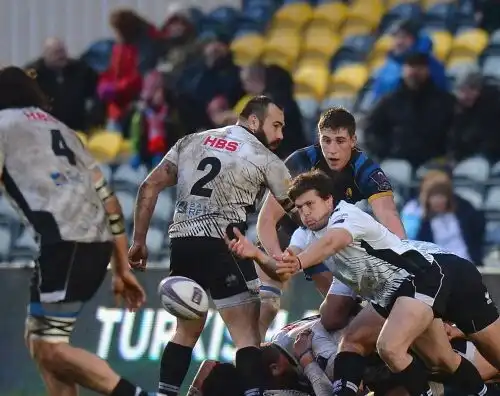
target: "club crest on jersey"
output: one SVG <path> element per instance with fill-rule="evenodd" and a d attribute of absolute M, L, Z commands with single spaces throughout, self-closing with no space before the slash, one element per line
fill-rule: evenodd
<path fill-rule="evenodd" d="M 234 152 L 238 151 L 240 147 L 240 143 L 236 141 L 227 139 L 219 138 L 211 136 L 207 136 L 202 144 L 205 146 L 209 146 L 214 149 L 225 152 Z"/>

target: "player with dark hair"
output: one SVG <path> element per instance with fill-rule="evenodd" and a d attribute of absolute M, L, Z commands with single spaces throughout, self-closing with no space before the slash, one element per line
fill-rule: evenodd
<path fill-rule="evenodd" d="M 144 292 L 129 268 L 127 253 L 128 244 L 121 207 L 94 160 L 84 148 L 76 134 L 65 125 L 47 113 L 48 103 L 35 80 L 18 67 L 10 66 L 0 69 L 0 172 L 3 189 L 26 224 L 33 230 L 39 245 L 39 252 L 31 285 L 25 336 L 28 348 L 39 369 L 50 395 L 77 395 L 77 384 L 105 395 L 120 396 L 142 396 L 146 393 L 114 372 L 105 361 L 84 350 L 70 345 L 70 338 L 78 316 L 85 303 L 92 298 L 106 276 L 108 264 L 112 263 L 114 292 L 117 298 L 123 297 L 128 308 L 134 310 L 140 307 L 146 298 Z"/>
<path fill-rule="evenodd" d="M 393 197 L 391 184 L 378 164 L 357 148 L 356 131 L 356 124 L 353 114 L 340 107 L 333 107 L 322 114 L 318 123 L 319 143 L 297 151 L 285 161 L 293 177 L 313 169 L 319 169 L 330 175 L 336 175 L 337 184 L 330 186 L 336 197 L 350 203 L 355 203 L 367 198 L 377 219 L 391 231 L 403 239 L 405 234 Z M 354 303 L 352 296 L 340 282 L 335 282 L 329 291 L 333 276 L 323 264 L 319 264 L 304 271 L 306 278 L 314 280 L 316 286 L 321 293 L 327 296 L 321 307 L 323 325 L 330 330 L 344 327 L 349 311 Z M 260 243 L 271 256 L 280 255 L 288 243 L 298 224 L 290 219 L 276 203 L 272 196 L 268 196 L 259 214 L 257 229 Z M 283 285 L 269 278 L 260 271 L 259 275 L 263 282 L 262 290 L 263 302 L 261 310 L 261 334 L 264 334 L 279 309 L 279 298 Z M 279 231 L 275 230 L 278 225 Z"/>
<path fill-rule="evenodd" d="M 496 306 L 490 299 L 477 268 L 471 263 L 428 243 L 402 241 L 370 216 L 353 205 L 343 201 L 335 202 L 328 185 L 333 182 L 322 171 L 312 171 L 294 178 L 288 193 L 295 205 L 306 228 L 300 228 L 294 232 L 288 249 L 278 262 L 263 253 L 236 231 L 238 237 L 228 244 L 238 256 L 254 259 L 270 274 L 290 275 L 322 261 L 342 281 L 362 297 L 372 301 L 347 327 L 352 331 L 361 328 L 370 340 L 377 333 L 377 349 L 380 356 L 413 396 L 430 393 L 425 372 L 417 360 L 408 353 L 410 346 L 415 346 L 427 361 L 448 373 L 448 383 L 471 394 L 484 394 L 486 388 L 476 368 L 465 359 L 461 359 L 452 351 L 440 320 L 434 318 L 442 318 L 453 322 L 470 337 L 485 358 L 496 367 L 500 367 L 500 347 L 496 341 L 499 337 L 500 323 Z M 341 352 L 335 357 L 335 395 L 354 395 L 360 383 L 366 356 L 375 349 L 375 344 L 365 341 L 348 350 L 341 343 Z"/>
<path fill-rule="evenodd" d="M 282 109 L 265 96 L 259 96 L 250 100 L 242 111 L 236 125 L 189 135 L 179 140 L 140 186 L 135 211 L 133 244 L 129 252 L 131 265 L 144 268 L 147 260 L 146 235 L 159 193 L 166 187 L 177 185 L 177 199 L 173 223 L 168 230 L 171 243 L 170 274 L 191 278 L 201 285 L 211 296 L 228 329 L 237 349 L 236 366 L 242 376 L 246 396 L 261 395 L 262 376 L 259 328 L 258 324 L 260 307 L 259 288 L 260 282 L 253 265 L 249 265 L 246 260 L 239 260 L 229 252 L 224 241 L 225 234 L 236 227 L 244 233 L 247 228 L 247 215 L 255 210 L 255 203 L 268 187 L 285 212 L 292 210 L 293 206 L 287 195 L 290 174 L 283 162 L 268 149 L 277 146 L 283 138 L 282 131 L 285 122 Z M 193 349 L 204 327 L 206 316 L 199 320 L 185 320 L 178 318 L 176 330 L 170 342 L 166 345 L 161 362 L 159 394 L 171 396 L 177 395 L 190 363 Z"/>

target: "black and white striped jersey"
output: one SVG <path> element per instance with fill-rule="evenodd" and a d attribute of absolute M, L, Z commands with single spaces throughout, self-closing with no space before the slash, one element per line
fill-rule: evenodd
<path fill-rule="evenodd" d="M 343 229 L 349 232 L 353 238 L 353 242 L 324 262 L 338 280 L 351 288 L 362 297 L 373 301 L 383 306 L 389 304 L 394 293 L 405 280 L 424 271 L 431 266 L 434 259 L 429 248 L 421 250 L 407 241 L 403 241 L 369 215 L 353 205 L 341 200 L 334 210 L 326 227 L 319 231 L 313 231 L 301 228 L 295 231 L 289 244 L 304 250 L 313 242 L 325 234 L 328 229 Z"/>
<path fill-rule="evenodd" d="M 235 125 L 185 136 L 166 154 L 166 159 L 177 166 L 177 199 L 173 222 L 169 229 L 169 238 L 190 237 L 211 237 L 222 238 L 229 224 L 245 223 L 249 212 L 254 210 L 256 202 L 268 188 L 278 201 L 283 203 L 290 202 L 287 196 L 287 190 L 290 180 L 290 174 L 284 163 L 251 133 L 242 127 Z"/>

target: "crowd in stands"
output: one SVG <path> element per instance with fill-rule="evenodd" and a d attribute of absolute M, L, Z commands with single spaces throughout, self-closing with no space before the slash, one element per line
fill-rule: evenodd
<path fill-rule="evenodd" d="M 181 136 L 201 130 L 232 124 L 250 96 L 267 94 L 285 107 L 285 140 L 276 153 L 283 159 L 297 149 L 316 142 L 316 122 L 321 111 L 334 105 L 345 106 L 357 116 L 359 145 L 380 162 L 394 184 L 396 196 L 409 237 L 433 241 L 450 248 L 480 265 L 492 247 L 500 245 L 500 140 L 497 136 L 500 111 L 500 91 L 495 77 L 500 77 L 500 0 L 349 0 L 243 0 L 234 7 L 219 7 L 207 14 L 179 3 L 170 4 L 163 25 L 155 26 L 133 10 L 117 9 L 108 18 L 116 37 L 92 43 L 78 59 L 69 58 L 63 39 L 47 38 L 40 57 L 28 64 L 45 93 L 51 98 L 53 114 L 79 133 L 83 141 L 103 164 L 103 168 L 117 190 L 129 221 L 137 184 Z M 2 199 L 0 203 L 0 256 L 4 261 L 31 256 L 35 245 Z M 149 241 L 153 259 L 162 260 L 169 255 L 165 230 L 172 216 L 174 193 L 168 190 L 161 199 Z"/>

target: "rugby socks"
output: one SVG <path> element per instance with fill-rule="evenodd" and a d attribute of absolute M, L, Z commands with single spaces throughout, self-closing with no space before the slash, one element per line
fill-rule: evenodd
<path fill-rule="evenodd" d="M 366 363 L 365 364 L 366 358 L 354 352 L 339 352 L 335 358 L 334 362 L 333 385 L 333 394 L 336 396 L 356 396 L 360 386 Z"/>
<path fill-rule="evenodd" d="M 443 374 L 441 377 L 444 384 L 461 391 L 465 394 L 483 396 L 487 393 L 488 389 L 476 368 L 470 361 L 463 357 L 461 357 L 461 362 L 456 371 L 452 374 Z"/>
<path fill-rule="evenodd" d="M 138 387 L 121 377 L 118 383 L 109 396 L 146 396 L 150 395 L 147 392 L 143 391 Z"/>
<path fill-rule="evenodd" d="M 158 387 L 158 394 L 164 396 L 176 396 L 179 394 L 180 388 L 188 371 L 191 360 L 193 348 L 180 345 L 172 342 L 168 342 L 164 350 L 161 361 L 159 386 Z"/>
<path fill-rule="evenodd" d="M 398 373 L 394 373 L 397 377 L 402 385 L 406 388 L 410 395 L 411 396 L 432 396 L 432 392 L 429 385 L 428 380 L 428 376 L 427 372 L 425 368 L 418 359 L 413 358 L 412 362 L 402 371 Z"/>
<path fill-rule="evenodd" d="M 262 354 L 260 348 L 254 347 L 247 347 L 239 349 L 236 353 L 236 359 L 235 357 L 236 368 L 242 377 L 244 388 L 244 396 L 258 396 L 262 395 L 262 391 L 264 376 L 264 370 L 262 364 Z"/>

